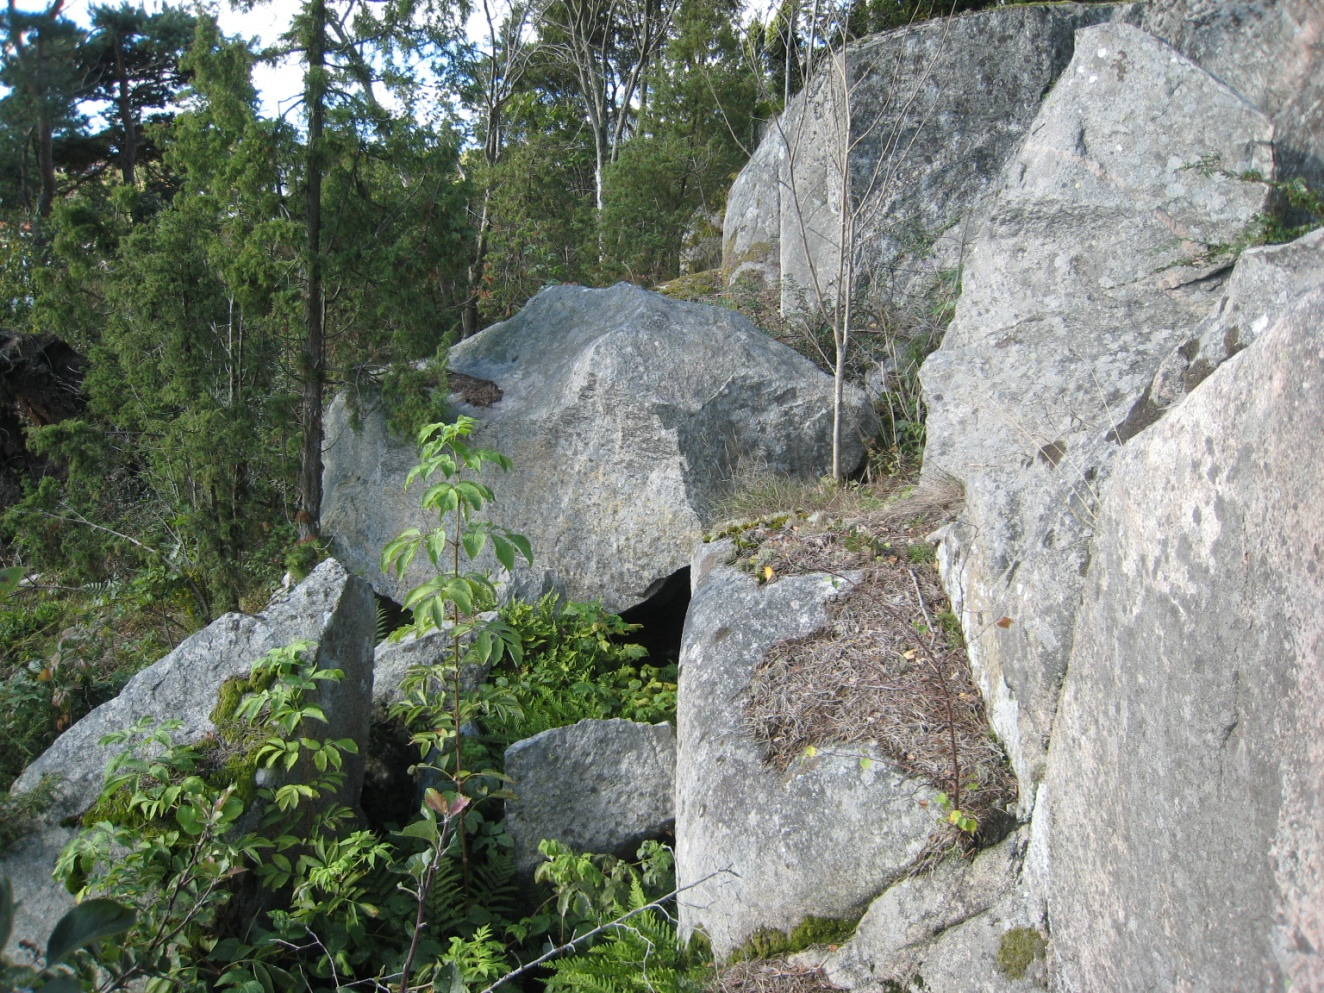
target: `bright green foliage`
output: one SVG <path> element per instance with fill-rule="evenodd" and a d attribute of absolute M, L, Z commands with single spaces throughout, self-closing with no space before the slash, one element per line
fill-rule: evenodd
<path fill-rule="evenodd" d="M 505 795 L 502 774 L 494 768 L 478 768 L 493 758 L 481 741 L 473 741 L 472 729 L 485 723 L 508 721 L 519 716 L 518 702 L 506 688 L 485 683 L 477 692 L 465 692 L 462 676 L 466 667 L 493 667 L 508 659 L 518 666 L 523 648 L 515 631 L 500 618 L 483 620 L 475 616 L 496 606 L 496 590 L 488 574 L 473 564 L 489 543 L 498 562 L 509 571 L 518 555 L 532 563 L 528 539 L 476 516 L 494 497 L 490 488 L 480 480 L 484 465 L 494 465 L 505 472 L 511 460 L 496 452 L 470 447 L 465 440 L 477 426 L 475 419 L 461 416 L 454 424 L 433 423 L 419 431 L 420 462 L 407 474 L 406 487 L 420 480 L 427 485 L 420 504 L 438 515 L 440 525 L 427 534 L 411 528 L 384 547 L 381 559 L 383 570 L 403 575 L 421 548 L 438 574 L 408 592 L 403 605 L 414 614 L 413 630 L 419 634 L 448 625 L 452 650 L 442 662 L 410 668 L 402 684 L 403 699 L 390 712 L 411 729 L 411 742 L 421 750 L 421 766 L 442 774 L 452 787 L 445 800 L 463 811 L 467 802 Z M 472 885 L 469 838 L 480 826 L 475 813 L 461 813 L 455 820 L 467 895 Z"/>
<path fill-rule="evenodd" d="M 680 942 L 671 909 L 673 854 L 658 842 L 646 842 L 639 852 L 640 861 L 633 865 L 606 855 L 577 855 L 556 842 L 544 841 L 539 848 L 550 860 L 538 867 L 535 878 L 555 888 L 558 911 L 572 936 L 587 936 L 595 929 L 602 933 L 585 952 L 554 960 L 546 988 L 549 992 L 588 991 L 599 993 L 699 993 L 712 978 L 706 949 L 701 941 Z"/>
<path fill-rule="evenodd" d="M 315 700 L 319 685 L 341 678 L 338 671 L 320 671 L 305 657 L 307 646 L 297 645 L 274 652 L 255 666 L 251 686 L 228 720 L 250 723 L 257 762 L 273 782 L 259 791 L 263 824 L 259 834 L 239 831 L 251 824 L 236 783 L 216 786 L 217 767 L 207 748 L 173 744 L 169 725 L 156 727 L 147 719 L 105 741 L 130 745 L 108 768 L 102 806 L 123 809 L 116 822 L 102 820 L 81 834 L 62 854 L 57 871 L 69 887 L 83 894 L 103 893 L 141 908 L 137 924 L 124 937 L 103 943 L 97 961 L 123 984 L 134 978 L 166 977 L 186 991 L 256 981 L 266 988 L 273 977 L 290 977 L 282 964 L 282 945 L 271 939 L 301 941 L 316 932 L 326 957 L 307 966 L 313 976 L 358 967 L 374 958 L 367 926 L 380 912 L 367 898 L 374 872 L 388 859 L 389 849 L 366 831 L 347 830 L 349 810 L 333 801 L 343 782 L 343 757 L 357 748 L 351 740 L 325 741 L 309 736 L 313 726 L 326 720 Z M 268 896 L 256 896 L 258 906 L 281 894 L 281 908 L 271 912 L 270 927 L 253 932 L 228 909 L 238 896 L 235 881 L 250 876 Z M 233 689 L 218 706 L 218 717 L 233 701 Z"/>
<path fill-rule="evenodd" d="M 494 671 L 492 679 L 496 686 L 508 689 L 520 704 L 520 718 L 491 723 L 492 734 L 502 747 L 550 728 L 567 726 L 585 718 L 622 718 L 651 723 L 675 719 L 676 665 L 657 666 L 641 663 L 645 650 L 627 639 L 638 626 L 626 624 L 618 616 L 607 613 L 599 603 L 561 602 L 554 592 L 533 604 L 516 601 L 502 607 L 500 616 L 517 634 L 523 647 L 523 659 Z"/>

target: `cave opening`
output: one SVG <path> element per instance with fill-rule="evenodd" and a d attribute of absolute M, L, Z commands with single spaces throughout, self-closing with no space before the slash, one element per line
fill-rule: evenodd
<path fill-rule="evenodd" d="M 691 587 L 690 567 L 686 566 L 662 580 L 656 591 L 641 603 L 620 613 L 621 618 L 628 623 L 642 625 L 641 629 L 625 637 L 628 641 L 642 645 L 648 652 L 647 662 L 660 666 L 679 661 L 684 624 L 690 601 Z"/>

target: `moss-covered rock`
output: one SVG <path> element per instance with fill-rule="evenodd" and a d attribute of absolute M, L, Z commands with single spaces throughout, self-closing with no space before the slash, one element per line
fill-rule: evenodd
<path fill-rule="evenodd" d="M 773 928 L 761 928 L 730 956 L 730 961 L 735 962 L 793 954 L 817 945 L 840 945 L 849 940 L 859 923 L 859 916 L 844 918 L 830 918 L 810 915 L 787 933 Z"/>
<path fill-rule="evenodd" d="M 1047 941 L 1039 931 L 1033 928 L 1021 927 L 1006 931 L 1000 940 L 997 955 L 997 968 L 999 972 L 1011 979 L 1023 979 L 1034 961 L 1046 958 Z"/>

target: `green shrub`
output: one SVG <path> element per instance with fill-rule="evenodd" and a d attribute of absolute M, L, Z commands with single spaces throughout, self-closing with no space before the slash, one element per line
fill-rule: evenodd
<path fill-rule="evenodd" d="M 650 723 L 675 719 L 676 695 L 676 665 L 657 666 L 643 662 L 647 650 L 626 640 L 637 627 L 604 610 L 600 603 L 561 602 L 553 592 L 534 603 L 513 602 L 501 609 L 501 619 L 516 632 L 524 649 L 521 662 L 509 664 L 493 674 L 493 683 L 509 690 L 518 701 L 522 712 L 518 718 L 494 721 L 490 728 L 501 747 L 551 728 L 567 726 L 587 718 L 622 718 Z"/>

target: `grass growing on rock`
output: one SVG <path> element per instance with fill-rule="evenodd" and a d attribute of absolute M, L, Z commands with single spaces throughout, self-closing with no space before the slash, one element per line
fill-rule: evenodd
<path fill-rule="evenodd" d="M 828 607 L 829 623 L 813 635 L 777 643 L 766 653 L 751 682 L 747 711 L 748 728 L 765 749 L 768 761 L 782 771 L 809 749 L 827 745 L 873 744 L 886 759 L 907 774 L 926 781 L 982 826 L 971 839 L 947 825 L 934 837 L 935 856 L 958 843 L 990 843 L 1016 797 L 1016 784 L 999 745 L 990 733 L 981 696 L 972 679 L 960 626 L 942 588 L 928 534 L 960 512 L 957 490 L 907 491 L 894 484 L 846 491 L 838 487 L 823 510 L 766 519 L 736 536 L 738 563 L 766 583 L 785 575 L 824 572 L 853 579 L 852 589 Z"/>

